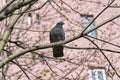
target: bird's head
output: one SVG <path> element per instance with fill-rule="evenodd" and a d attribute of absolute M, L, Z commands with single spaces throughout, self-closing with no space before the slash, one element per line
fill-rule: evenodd
<path fill-rule="evenodd" d="M 61 21 L 57 23 L 57 25 L 61 25 L 61 26 L 65 23 Z"/>

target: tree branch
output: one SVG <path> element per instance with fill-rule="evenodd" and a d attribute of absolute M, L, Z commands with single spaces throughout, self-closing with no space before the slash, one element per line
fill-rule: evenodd
<path fill-rule="evenodd" d="M 119 14 L 115 16 L 114 16 L 99 24 L 97 26 L 92 29 L 90 29 L 84 32 L 83 34 L 79 33 L 78 35 L 74 36 L 71 38 L 69 38 L 63 41 L 49 44 L 42 45 L 40 46 L 36 46 L 29 48 L 27 48 L 19 52 L 12 55 L 0 62 L 0 68 L 5 65 L 5 64 L 9 62 L 15 58 L 29 52 L 41 49 L 49 48 L 56 45 L 60 45 L 65 44 L 80 38 L 95 30 L 96 29 L 97 29 L 106 24 L 119 17 L 120 17 L 120 14 Z"/>
<path fill-rule="evenodd" d="M 103 40 L 102 40 L 98 38 L 96 38 L 88 35 L 86 36 L 100 41 L 114 46 L 120 48 L 120 46 L 110 42 Z"/>
<path fill-rule="evenodd" d="M 5 44 L 6 44 L 11 33 L 13 29 L 15 24 L 25 11 L 29 8 L 30 8 L 31 5 L 29 5 L 27 6 L 26 7 L 21 14 L 15 15 L 12 16 L 8 25 L 7 24 L 7 28 L 6 28 L 0 41 L 0 46 L 1 44 L 0 49 L 0 55 L 2 51 L 5 46 Z M 14 12 L 16 13 L 21 12 L 19 11 L 21 10 L 17 10 L 17 11 Z"/>
<path fill-rule="evenodd" d="M 15 0 L 13 0 L 9 1 L 5 6 L 2 7 L 4 8 L 0 9 L 0 13 L 1 15 L 1 11 L 2 13 L 6 8 L 12 4 Z"/>
<path fill-rule="evenodd" d="M 112 64 L 108 58 L 104 53 L 99 47 L 99 46 L 92 41 L 92 40 L 87 37 L 83 37 L 85 38 L 94 44 L 100 51 L 105 58 L 108 62 L 112 68 L 115 72 L 118 77 L 120 78 L 120 76 L 117 71 Z"/>
<path fill-rule="evenodd" d="M 22 7 L 32 3 L 32 2 L 36 2 L 38 0 L 28 0 L 22 3 L 18 2 L 11 5 L 4 10 L 0 13 L 0 21 L 1 21 L 5 18 L 10 14 L 11 14 L 16 10 L 21 8 Z"/>
<path fill-rule="evenodd" d="M 107 8 L 108 10 L 108 7 L 116 0 L 112 0 L 110 4 L 108 4 L 108 6 L 103 9 L 96 17 L 92 20 L 82 32 L 82 34 L 86 31 L 91 24 L 103 13 Z"/>
<path fill-rule="evenodd" d="M 63 47 L 71 49 L 84 50 L 88 49 L 91 50 L 100 50 L 110 52 L 119 53 L 120 55 L 120 51 L 116 51 L 108 49 L 104 49 L 92 47 L 83 47 L 79 48 L 81 47 L 75 47 L 65 46 Z"/>

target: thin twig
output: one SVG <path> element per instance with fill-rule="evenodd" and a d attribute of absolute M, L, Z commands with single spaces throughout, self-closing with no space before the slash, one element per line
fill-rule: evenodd
<path fill-rule="evenodd" d="M 112 0 L 110 4 L 109 4 L 97 15 L 86 27 L 82 32 L 82 35 L 94 21 L 106 10 L 110 7 L 109 6 L 116 0 Z"/>
<path fill-rule="evenodd" d="M 119 53 L 120 55 L 120 51 L 116 51 L 108 49 L 104 49 L 92 47 L 73 47 L 64 45 L 65 48 L 73 49 L 80 50 L 85 50 L 83 49 L 87 50 L 85 49 L 94 50 L 100 50 L 110 52 Z"/>
<path fill-rule="evenodd" d="M 112 64 L 108 58 L 105 54 L 99 47 L 99 46 L 90 39 L 87 37 L 83 37 L 85 38 L 95 45 L 100 51 L 105 58 L 108 62 L 113 70 L 114 70 L 116 74 L 120 79 L 120 76 L 117 71 Z"/>
<path fill-rule="evenodd" d="M 26 76 L 28 79 L 29 80 L 31 80 L 27 73 L 25 71 L 22 67 L 23 66 L 19 66 L 21 65 L 17 62 L 13 61 L 11 62 L 18 66 L 21 70 Z"/>
<path fill-rule="evenodd" d="M 11 62 L 14 63 L 15 65 L 17 65 L 26 76 L 28 78 L 28 80 L 31 80 L 30 78 L 22 67 L 17 60 L 15 59 L 15 61 L 12 60 Z M 8 53 L 8 56 L 13 54 L 12 53 L 6 50 L 3 50 Z M 15 61 L 16 61 L 16 62 Z"/>
<path fill-rule="evenodd" d="M 110 42 L 103 40 L 102 40 L 98 38 L 87 35 L 85 36 L 98 40 L 103 42 L 117 47 L 120 48 L 120 46 Z"/>
<path fill-rule="evenodd" d="M 54 72 L 48 62 L 44 59 L 44 60 L 51 71 L 56 75 L 60 77 L 62 76 L 58 75 L 55 71 Z"/>
<path fill-rule="evenodd" d="M 53 10 L 54 9 L 59 13 L 65 18 L 69 21 L 70 21 L 64 14 L 54 7 L 50 1 L 49 2 L 51 6 L 52 8 L 53 6 Z M 55 2 L 54 3 L 58 6 Z"/>

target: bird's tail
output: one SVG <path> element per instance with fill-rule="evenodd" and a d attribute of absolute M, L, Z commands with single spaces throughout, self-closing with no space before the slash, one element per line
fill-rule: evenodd
<path fill-rule="evenodd" d="M 53 48 L 53 57 L 63 57 L 64 55 L 63 50 L 63 46 L 56 46 L 54 47 Z"/>

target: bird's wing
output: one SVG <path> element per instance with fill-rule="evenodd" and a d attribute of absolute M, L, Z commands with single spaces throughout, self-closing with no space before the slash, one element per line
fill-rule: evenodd
<path fill-rule="evenodd" d="M 63 30 L 59 28 L 53 28 L 50 32 L 50 42 L 57 42 L 61 40 L 64 40 L 65 38 L 65 36 L 63 35 L 65 35 Z"/>

